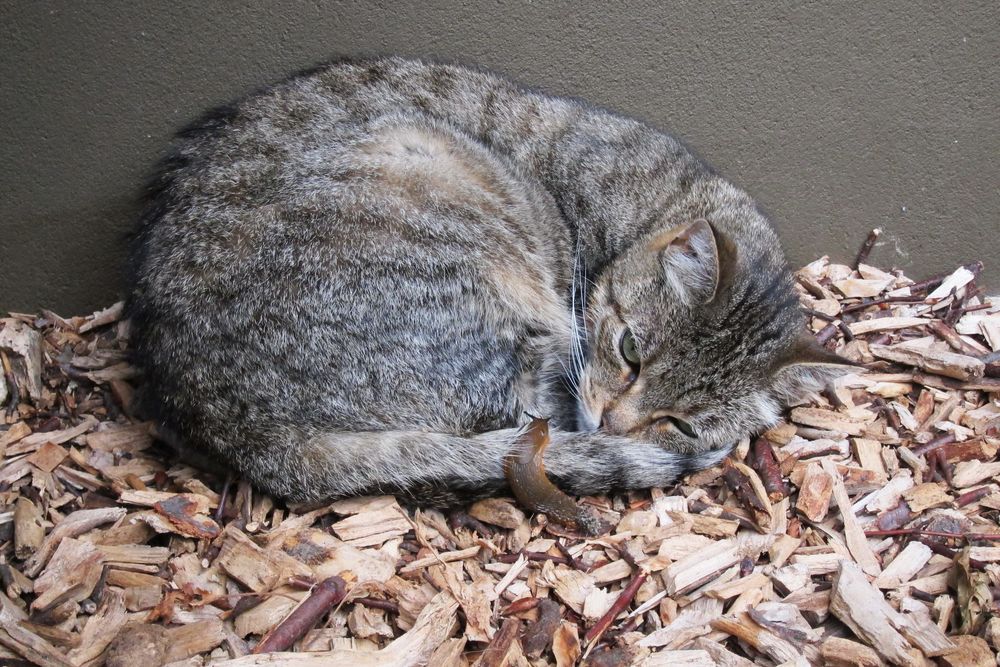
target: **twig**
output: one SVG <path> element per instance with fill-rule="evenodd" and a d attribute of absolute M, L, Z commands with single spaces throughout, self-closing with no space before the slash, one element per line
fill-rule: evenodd
<path fill-rule="evenodd" d="M 501 615 L 506 616 L 528 611 L 539 606 L 541 598 L 533 597 L 528 596 L 515 600 L 502 610 L 500 612 Z"/>
<path fill-rule="evenodd" d="M 844 337 L 845 341 L 850 342 L 855 340 L 855 335 L 850 329 L 848 324 L 842 320 L 837 322 L 837 325 Z"/>
<path fill-rule="evenodd" d="M 585 635 L 585 642 L 592 644 L 604 633 L 616 617 L 627 608 L 648 576 L 646 571 L 641 570 L 622 591 L 610 608 Z"/>
<path fill-rule="evenodd" d="M 310 595 L 304 600 L 277 626 L 262 638 L 261 642 L 251 652 L 256 654 L 283 651 L 288 649 L 310 629 L 334 606 L 343 600 L 346 592 L 346 582 L 337 575 L 326 579 L 315 587 Z"/>
<path fill-rule="evenodd" d="M 233 476 L 231 472 L 227 472 L 226 478 L 221 491 L 218 505 L 214 517 L 217 522 L 222 522 L 228 493 L 233 480 Z"/>
<path fill-rule="evenodd" d="M 807 308 L 803 308 L 802 311 L 807 315 L 811 317 L 817 318 L 829 322 L 833 322 L 838 319 L 836 316 L 832 316 L 821 312 L 814 309 Z"/>
<path fill-rule="evenodd" d="M 399 609 L 398 604 L 389 600 L 384 600 L 371 597 L 353 599 L 354 602 L 370 608 L 383 610 L 395 614 L 399 614 Z"/>
<path fill-rule="evenodd" d="M 832 339 L 840 330 L 838 326 L 832 323 L 829 323 L 818 332 L 815 337 L 818 344 L 824 345 Z"/>
<path fill-rule="evenodd" d="M 892 428 L 898 432 L 901 430 L 902 426 L 899 416 L 880 396 L 872 402 L 872 407 L 880 413 L 886 420 Z"/>
<path fill-rule="evenodd" d="M 894 530 L 900 528 L 912 519 L 914 515 L 905 500 L 900 500 L 898 504 L 878 517 L 874 524 L 877 530 Z"/>
<path fill-rule="evenodd" d="M 959 353 L 974 357 L 980 357 L 980 352 L 964 341 L 955 329 L 943 321 L 939 320 L 932 320 L 927 326 L 931 331 Z"/>
<path fill-rule="evenodd" d="M 935 451 L 939 471 L 940 471 L 947 485 L 951 486 L 952 482 L 952 469 L 949 464 L 946 452 L 947 447 L 943 447 L 936 450 Z"/>
<path fill-rule="evenodd" d="M 963 308 L 961 312 L 962 315 L 972 312 L 988 309 L 993 307 L 993 303 L 985 303 Z"/>
<path fill-rule="evenodd" d="M 566 558 L 562 556 L 555 556 L 542 552 L 538 552 L 520 551 L 522 552 L 501 555 L 497 558 L 498 562 L 509 564 L 516 562 L 518 558 L 522 555 L 530 561 L 544 561 L 549 560 L 555 563 L 572 566 L 572 563 Z"/>
<path fill-rule="evenodd" d="M 977 540 L 982 541 L 1000 541 L 1000 534 L 974 533 L 956 533 L 936 531 L 930 531 L 919 529 L 897 529 L 895 530 L 873 530 L 865 531 L 865 536 L 871 537 L 918 536 L 952 538 L 973 541 Z"/>
<path fill-rule="evenodd" d="M 871 306 L 877 306 L 885 304 L 899 303 L 908 304 L 919 304 L 923 303 L 923 299 L 910 296 L 894 296 L 890 297 L 883 297 L 879 298 L 862 300 L 861 302 L 842 307 L 842 314 L 848 314 L 859 310 L 863 310 Z"/>
<path fill-rule="evenodd" d="M 954 501 L 957 507 L 963 507 L 978 501 L 991 494 L 992 490 L 988 487 L 984 486 L 964 493 L 956 497 Z"/>
<path fill-rule="evenodd" d="M 866 262 L 879 237 L 882 233 L 882 228 L 873 228 L 868 234 L 857 254 L 853 267 L 854 269 L 858 269 L 859 265 Z"/>
<path fill-rule="evenodd" d="M 568 548 L 559 540 L 556 540 L 555 545 L 567 560 L 569 560 L 570 564 L 574 569 L 585 572 L 588 570 L 587 566 L 580 560 L 576 558 L 570 553 Z"/>
<path fill-rule="evenodd" d="M 753 441 L 749 452 L 748 461 L 750 465 L 759 475 L 771 502 L 778 502 L 789 494 L 789 489 L 782 477 L 780 468 L 770 442 L 765 437 L 759 437 Z"/>
<path fill-rule="evenodd" d="M 499 667 L 504 664 L 513 642 L 516 638 L 521 622 L 516 618 L 511 617 L 504 620 L 500 630 L 494 636 L 490 643 L 480 656 L 476 664 L 480 667 Z"/>
<path fill-rule="evenodd" d="M 5 352 L 0 349 L 0 362 L 2 365 L 4 381 L 9 385 L 9 404 L 7 408 L 12 411 L 16 409 L 21 397 L 20 394 L 21 389 L 18 385 L 9 360 Z"/>
<path fill-rule="evenodd" d="M 448 518 L 448 525 L 453 530 L 461 528 L 476 532 L 486 537 L 490 537 L 495 533 L 483 523 L 462 510 L 456 510 L 451 512 Z"/>
<path fill-rule="evenodd" d="M 930 548 L 933 552 L 951 559 L 955 558 L 957 554 L 956 550 L 950 548 L 944 545 L 929 539 L 918 539 L 918 541 Z M 986 563 L 979 560 L 970 558 L 969 563 L 970 567 L 981 569 L 985 567 Z"/>
<path fill-rule="evenodd" d="M 726 484 L 736 498 L 753 518 L 759 529 L 764 529 L 769 523 L 771 519 L 771 510 L 766 504 L 768 499 L 759 497 L 758 492 L 764 492 L 764 488 L 754 486 L 749 475 L 744 470 L 752 471 L 746 466 L 735 464 L 729 459 L 725 460 L 723 478 Z"/>
<path fill-rule="evenodd" d="M 720 510 L 716 518 L 732 521 L 739 523 L 740 527 L 752 530 L 757 530 L 757 526 L 747 517 L 739 515 L 727 510 L 716 504 L 711 504 L 699 499 L 693 499 L 688 502 L 688 508 L 690 512 L 700 514 L 711 508 L 715 508 Z"/>
<path fill-rule="evenodd" d="M 632 617 L 620 628 L 610 630 L 604 634 L 603 638 L 607 640 L 624 635 L 635 630 L 643 620 L 643 615 L 638 615 Z"/>
<path fill-rule="evenodd" d="M 924 444 L 912 450 L 915 455 L 925 455 L 934 450 L 949 444 L 955 441 L 955 435 L 949 432 L 936 437 Z"/>

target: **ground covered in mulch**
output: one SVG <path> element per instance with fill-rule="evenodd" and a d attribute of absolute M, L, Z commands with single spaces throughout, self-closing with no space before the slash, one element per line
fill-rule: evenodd
<path fill-rule="evenodd" d="M 0 580 L 0 663 L 59 665 L 512 665 L 922 665 L 995 665 L 1000 629 L 996 599 L 1000 590 L 1000 435 L 1000 310 L 976 289 L 979 263 L 916 284 L 898 272 L 833 264 L 823 258 L 796 273 L 813 332 L 823 345 L 867 366 L 787 413 L 786 420 L 758 438 L 741 443 L 724 465 L 692 475 L 673 487 L 583 500 L 614 526 L 610 534 L 588 539 L 519 509 L 511 499 L 493 499 L 452 514 L 403 508 L 391 497 L 349 499 L 320 508 L 296 508 L 185 465 L 154 440 L 152 425 L 136 419 L 130 407 L 138 377 L 127 359 L 128 326 L 118 305 L 88 317 L 13 314 L 0 321 Z"/>

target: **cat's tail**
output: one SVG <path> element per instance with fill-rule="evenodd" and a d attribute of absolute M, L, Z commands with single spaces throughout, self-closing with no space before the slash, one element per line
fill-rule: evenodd
<path fill-rule="evenodd" d="M 245 478 L 272 494 L 300 502 L 311 502 L 346 496 L 383 493 L 400 495 L 411 501 L 437 506 L 495 494 L 507 486 L 502 465 L 524 430 L 520 428 L 510 428 L 470 436 L 418 431 L 400 431 L 296 433 L 294 438 L 269 438 L 267 455 L 244 459 L 233 457 Z M 723 459 L 729 450 L 714 450 L 693 454 L 674 453 L 655 445 L 601 432 L 553 432 L 543 458 L 550 478 L 566 492 L 580 495 L 602 493 L 614 489 L 642 488 L 666 485 L 687 472 L 707 467 Z"/>

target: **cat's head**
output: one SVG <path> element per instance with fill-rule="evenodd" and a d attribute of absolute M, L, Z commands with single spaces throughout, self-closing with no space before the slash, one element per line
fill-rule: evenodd
<path fill-rule="evenodd" d="M 850 363 L 823 349 L 807 334 L 792 280 L 772 231 L 763 223 L 758 232 L 742 239 L 743 249 L 709 220 L 699 219 L 650 233 L 608 266 L 598 279 L 587 306 L 589 358 L 580 381 L 580 427 L 599 428 L 660 444 L 674 451 L 697 452 L 726 449 L 740 438 L 760 431 L 777 421 L 783 405 L 796 401 L 851 369 Z"/>

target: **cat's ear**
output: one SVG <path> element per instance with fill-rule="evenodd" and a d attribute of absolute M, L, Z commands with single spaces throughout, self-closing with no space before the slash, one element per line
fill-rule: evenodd
<path fill-rule="evenodd" d="M 787 404 L 795 404 L 805 399 L 809 394 L 821 390 L 830 382 L 846 374 L 857 371 L 862 365 L 835 354 L 818 344 L 812 336 L 803 333 L 790 353 L 774 373 L 772 388 L 778 398 Z"/>
<path fill-rule="evenodd" d="M 661 233 L 650 242 L 650 249 L 658 255 L 667 286 L 681 302 L 689 306 L 710 302 L 715 296 L 720 280 L 720 240 L 710 224 L 705 219 L 698 219 L 690 224 Z"/>

